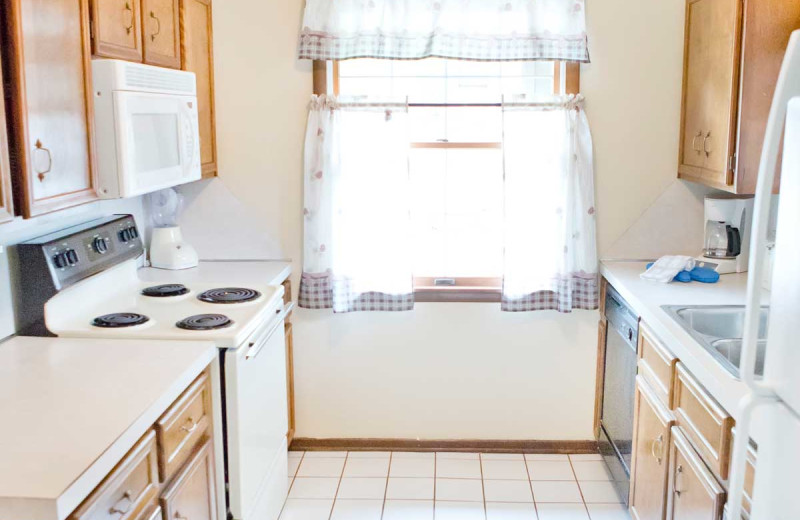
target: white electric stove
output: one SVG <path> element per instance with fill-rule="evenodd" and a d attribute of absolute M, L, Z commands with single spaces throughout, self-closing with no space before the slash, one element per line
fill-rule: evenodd
<path fill-rule="evenodd" d="M 226 276 L 225 268 L 194 270 L 188 277 L 185 271 L 157 271 L 136 268 L 143 249 L 133 217 L 124 215 L 93 221 L 19 245 L 22 308 L 27 310 L 28 323 L 22 334 L 82 338 L 184 340 L 212 341 L 220 350 L 225 447 L 224 472 L 226 476 L 228 513 L 236 520 L 277 520 L 286 492 L 287 480 L 287 409 L 284 318 L 289 309 L 283 308 L 283 286 L 266 284 L 259 276 Z"/>

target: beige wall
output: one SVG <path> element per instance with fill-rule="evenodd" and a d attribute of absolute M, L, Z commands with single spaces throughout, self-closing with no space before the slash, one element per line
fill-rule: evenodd
<path fill-rule="evenodd" d="M 597 313 L 584 311 L 562 316 L 553 312 L 514 314 L 500 312 L 496 304 L 419 304 L 415 312 L 391 314 L 367 313 L 333 316 L 327 311 L 298 311 L 295 318 L 295 358 L 298 436 L 339 437 L 587 439 L 591 434 Z M 214 17 L 220 176 L 229 191 L 245 204 L 261 231 L 279 239 L 285 257 L 293 257 L 297 277 L 300 266 L 302 222 L 301 162 L 307 100 L 311 90 L 310 64 L 297 62 L 294 57 L 303 1 L 226 0 L 215 4 Z M 674 180 L 676 172 L 684 2 L 630 2 L 619 0 L 589 2 L 589 33 L 593 63 L 583 67 L 583 85 L 595 142 L 599 246 L 602 254 L 619 238 Z"/>

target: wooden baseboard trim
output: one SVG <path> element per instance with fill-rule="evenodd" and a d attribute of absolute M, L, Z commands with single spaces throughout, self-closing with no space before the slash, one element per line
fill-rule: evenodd
<path fill-rule="evenodd" d="M 428 440 L 372 438 L 338 438 L 326 439 L 304 438 L 293 438 L 289 450 L 296 451 L 415 451 L 432 452 L 437 451 L 460 452 L 509 453 L 568 453 L 577 454 L 598 452 L 598 443 L 594 440 L 434 440 Z"/>

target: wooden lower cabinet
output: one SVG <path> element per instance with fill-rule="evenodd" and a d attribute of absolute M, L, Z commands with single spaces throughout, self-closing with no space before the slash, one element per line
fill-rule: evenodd
<path fill-rule="evenodd" d="M 209 369 L 205 370 L 164 413 L 153 428 L 149 429 L 103 481 L 66 520 L 218 520 L 217 491 L 215 472 L 209 378 Z"/>
<path fill-rule="evenodd" d="M 195 454 L 162 495 L 160 499 L 160 504 L 164 514 L 164 520 L 216 520 L 216 511 L 217 511 L 214 486 L 214 471 L 212 441 L 208 440 Z"/>
<path fill-rule="evenodd" d="M 131 450 L 117 466 L 70 517 L 70 520 L 137 520 L 144 517 L 143 513 L 148 509 L 158 494 L 157 458 L 155 434 L 151 429 Z"/>
<path fill-rule="evenodd" d="M 726 496 L 725 491 L 704 464 L 679 427 L 672 427 L 671 436 L 668 501 L 667 520 L 721 520 Z"/>
<path fill-rule="evenodd" d="M 660 401 L 651 387 L 641 376 L 637 376 L 637 385 L 635 401 L 634 445 L 631 475 L 630 513 L 635 520 L 663 520 L 666 511 L 667 484 L 669 461 L 671 428 L 674 424 L 674 417 Z"/>

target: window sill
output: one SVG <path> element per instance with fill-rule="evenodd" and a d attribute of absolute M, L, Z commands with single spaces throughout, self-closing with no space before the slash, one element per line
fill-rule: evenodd
<path fill-rule="evenodd" d="M 419 303 L 438 302 L 461 303 L 499 303 L 501 300 L 501 291 L 500 287 L 487 287 L 483 286 L 471 287 L 466 286 L 448 287 L 421 287 L 417 286 L 414 291 L 415 301 Z"/>

